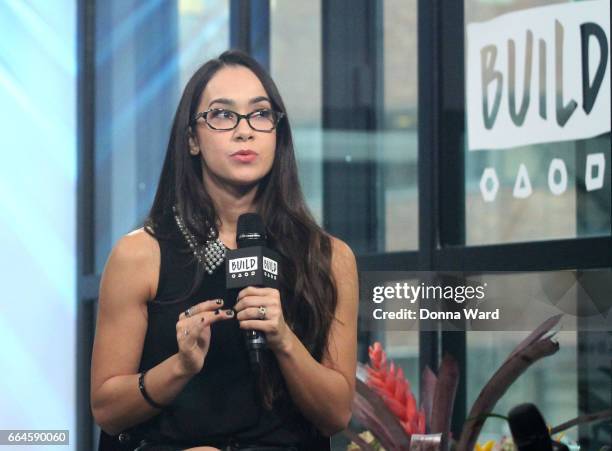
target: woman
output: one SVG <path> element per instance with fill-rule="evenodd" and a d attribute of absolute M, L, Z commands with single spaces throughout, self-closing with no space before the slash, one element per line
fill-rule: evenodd
<path fill-rule="evenodd" d="M 92 359 L 91 401 L 94 418 L 103 430 L 101 448 L 134 450 L 311 449 L 348 425 L 355 383 L 358 291 L 355 259 L 348 245 L 322 231 L 310 216 L 299 187 L 290 127 L 283 102 L 273 81 L 255 60 L 238 51 L 229 51 L 203 65 L 188 82 L 177 109 L 155 200 L 144 227 L 121 238 L 109 256 L 101 281 L 98 319 Z M 248 287 L 235 294 L 225 290 L 223 251 L 236 246 L 237 217 L 246 212 L 258 212 L 264 220 L 269 246 L 281 255 L 280 289 Z M 265 334 L 268 348 L 260 368 L 250 368 L 242 330 L 258 330 Z M 218 255 L 218 259 L 207 258 L 205 248 Z"/>

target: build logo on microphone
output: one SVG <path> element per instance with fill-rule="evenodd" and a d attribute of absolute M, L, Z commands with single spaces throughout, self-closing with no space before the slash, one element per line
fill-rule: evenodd
<path fill-rule="evenodd" d="M 229 261 L 229 271 L 232 278 L 239 278 L 253 276 L 255 275 L 258 268 L 258 260 L 257 256 L 250 256 L 246 257 L 231 259 Z"/>
<path fill-rule="evenodd" d="M 249 247 L 236 249 L 227 251 L 225 264 L 226 268 L 226 285 L 227 289 L 240 288 L 250 285 L 274 288 L 278 288 L 278 277 L 281 272 L 280 258 L 277 253 L 262 246 L 251 246 Z"/>
<path fill-rule="evenodd" d="M 270 258 L 264 256 L 263 259 L 263 265 L 264 274 L 265 276 L 270 278 L 276 280 L 276 279 L 278 275 L 278 265 L 276 261 Z"/>

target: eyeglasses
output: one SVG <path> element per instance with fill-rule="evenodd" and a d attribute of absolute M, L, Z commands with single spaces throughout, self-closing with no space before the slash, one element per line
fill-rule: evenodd
<path fill-rule="evenodd" d="M 197 113 L 192 120 L 192 124 L 195 124 L 199 118 L 203 118 L 207 125 L 212 129 L 225 131 L 235 129 L 238 125 L 241 119 L 245 119 L 251 128 L 256 131 L 269 132 L 275 129 L 281 119 L 285 113 L 267 109 L 262 109 L 243 115 L 233 111 L 225 109 L 214 108 L 206 111 Z"/>

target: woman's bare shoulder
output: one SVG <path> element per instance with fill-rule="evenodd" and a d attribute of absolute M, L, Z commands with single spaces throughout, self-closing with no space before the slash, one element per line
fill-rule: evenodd
<path fill-rule="evenodd" d="M 341 273 L 347 270 L 354 270 L 356 267 L 356 259 L 352 250 L 348 244 L 342 240 L 330 234 L 327 234 L 331 242 L 332 258 L 332 270 L 337 273 Z"/>
<path fill-rule="evenodd" d="M 143 263 L 148 260 L 155 260 L 156 257 L 159 257 L 159 245 L 156 239 L 143 228 L 145 227 L 141 227 L 126 234 L 119 239 L 113 251 L 119 252 L 123 257 L 131 259 L 136 262 Z"/>
<path fill-rule="evenodd" d="M 357 261 L 351 247 L 339 238 L 329 234 L 327 234 L 331 245 L 331 273 L 338 284 L 341 280 L 350 281 L 356 280 L 357 276 Z"/>
<path fill-rule="evenodd" d="M 107 263 L 107 267 L 112 265 L 114 269 L 127 272 L 125 273 L 139 272 L 140 278 L 144 276 L 147 282 L 150 300 L 155 296 L 157 289 L 159 268 L 160 264 L 160 248 L 156 239 L 142 227 L 124 235 L 118 240 L 113 249 Z"/>

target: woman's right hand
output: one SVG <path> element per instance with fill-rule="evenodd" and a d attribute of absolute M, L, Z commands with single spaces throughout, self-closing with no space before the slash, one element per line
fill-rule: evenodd
<path fill-rule="evenodd" d="M 186 375 L 194 375 L 201 371 L 210 345 L 211 331 L 210 327 L 212 323 L 221 320 L 229 319 L 234 317 L 233 309 L 221 310 L 223 303 L 222 299 L 213 300 L 205 301 L 190 307 L 188 317 L 184 311 L 179 315 L 179 319 L 176 324 L 176 335 L 179 349 L 178 356 L 181 369 Z"/>

